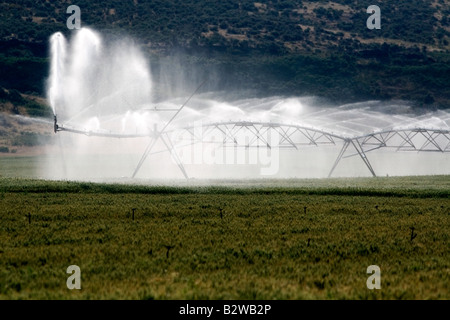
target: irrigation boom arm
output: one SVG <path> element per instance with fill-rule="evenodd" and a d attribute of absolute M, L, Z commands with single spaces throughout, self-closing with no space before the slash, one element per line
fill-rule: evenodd
<path fill-rule="evenodd" d="M 206 81 L 206 80 L 202 82 L 198 87 L 191 95 L 183 104 L 173 116 L 166 124 L 161 131 L 162 134 L 168 126 L 176 117 L 181 111 L 184 107 L 190 100 L 198 91 L 204 84 Z"/>

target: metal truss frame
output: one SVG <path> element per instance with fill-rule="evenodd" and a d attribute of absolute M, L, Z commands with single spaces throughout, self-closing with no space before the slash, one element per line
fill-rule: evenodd
<path fill-rule="evenodd" d="M 185 178 L 189 178 L 187 172 L 175 149 L 177 149 L 199 143 L 212 143 L 220 147 L 249 148 L 289 148 L 297 150 L 309 146 L 316 147 L 329 145 L 336 146 L 342 143 L 342 147 L 328 175 L 330 178 L 342 159 L 355 156 L 359 156 L 374 178 L 376 174 L 366 153 L 383 148 L 391 148 L 398 151 L 435 152 L 446 153 L 450 152 L 450 130 L 427 128 L 406 128 L 385 130 L 354 137 L 348 137 L 323 130 L 299 125 L 267 122 L 260 122 L 242 121 L 216 122 L 174 129 L 167 131 L 167 125 L 160 131 L 155 129 L 149 134 L 143 134 L 127 135 L 111 133 L 86 131 L 67 128 L 58 125 L 55 118 L 55 132 L 64 131 L 91 136 L 118 138 L 128 138 L 149 137 L 150 141 L 134 171 L 132 177 L 137 175 L 141 167 L 149 155 L 164 152 L 170 152 Z M 181 144 L 174 144 L 170 136 L 178 133 L 189 139 Z M 151 152 L 159 139 L 163 142 L 165 149 Z M 211 141 L 205 138 L 213 134 L 224 137 L 221 141 Z M 278 138 L 268 140 L 267 136 Z M 247 137 L 243 142 L 242 136 Z"/>

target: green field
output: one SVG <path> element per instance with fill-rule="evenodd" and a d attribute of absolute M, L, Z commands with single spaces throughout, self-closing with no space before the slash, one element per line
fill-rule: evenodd
<path fill-rule="evenodd" d="M 449 280 L 450 180 L 448 176 L 423 177 L 273 181 L 251 181 L 242 186 L 234 182 L 213 186 L 171 186 L 107 184 L 8 178 L 0 178 L 0 299 L 450 299 Z M 81 290 L 69 290 L 66 286 L 68 265 L 78 265 L 81 270 Z M 381 270 L 381 290 L 368 290 L 366 268 L 377 264 Z M 411 226 L 416 236 L 411 240 Z"/>

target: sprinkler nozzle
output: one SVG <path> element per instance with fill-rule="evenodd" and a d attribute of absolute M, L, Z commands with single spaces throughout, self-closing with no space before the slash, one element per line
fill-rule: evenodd
<path fill-rule="evenodd" d="M 55 133 L 57 132 L 59 127 L 57 123 L 57 117 L 58 116 L 54 115 L 54 133 Z"/>

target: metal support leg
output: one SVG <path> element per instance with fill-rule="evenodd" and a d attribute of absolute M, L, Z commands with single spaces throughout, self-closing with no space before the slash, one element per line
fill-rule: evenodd
<path fill-rule="evenodd" d="M 356 145 L 354 140 L 351 140 L 352 143 L 354 147 L 370 171 L 375 178 L 376 176 L 376 175 L 365 153 L 358 140 L 356 140 Z"/>
<path fill-rule="evenodd" d="M 190 179 L 189 178 L 181 161 L 175 149 L 170 141 L 170 139 L 167 140 L 170 142 L 166 142 L 162 135 L 160 137 L 167 149 L 170 153 L 176 162 L 178 166 L 182 172 L 186 179 Z"/>
<path fill-rule="evenodd" d="M 140 169 L 145 160 L 149 154 L 151 150 L 155 144 L 158 138 L 159 137 L 154 137 L 147 146 L 145 151 L 138 164 L 132 176 L 132 178 L 134 178 Z"/>
<path fill-rule="evenodd" d="M 350 143 L 350 141 L 348 140 L 346 140 L 332 168 L 328 176 L 328 178 L 330 178 L 333 172 L 342 158 Z"/>

